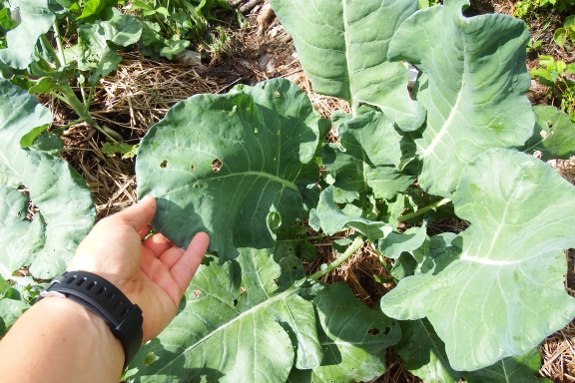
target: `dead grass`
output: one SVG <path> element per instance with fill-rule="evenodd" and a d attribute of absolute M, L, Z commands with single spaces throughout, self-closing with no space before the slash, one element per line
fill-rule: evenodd
<path fill-rule="evenodd" d="M 269 78 L 284 77 L 299 85 L 309 96 L 315 109 L 326 119 L 335 110 L 349 111 L 347 102 L 319 95 L 312 90 L 311 84 L 302 69 L 290 38 L 278 21 L 267 16 L 257 18 L 267 11 L 265 6 L 257 8 L 250 18 L 253 26 L 242 30 L 226 30 L 229 54 L 224 53 L 211 62 L 207 73 L 200 75 L 191 68 L 175 65 L 164 60 L 152 61 L 136 53 L 124 53 L 119 69 L 113 76 L 101 81 L 96 90 L 92 104 L 93 115 L 98 122 L 121 134 L 127 143 L 137 143 L 152 125 L 160 120 L 172 105 L 197 93 L 220 93 L 239 83 L 250 85 Z M 124 160 L 117 156 L 107 157 L 101 153 L 102 136 L 83 123 L 66 129 L 63 156 L 86 180 L 94 197 L 99 219 L 123 209 L 136 201 L 136 184 L 133 160 Z M 350 285 L 356 295 L 370 307 L 376 308 L 378 300 L 394 285 L 375 283 L 374 275 L 384 279 L 390 278 L 386 270 L 370 246 L 365 245 L 341 267 L 324 278 L 325 282 L 344 281 Z M 540 374 L 550 378 L 555 382 L 575 382 L 575 322 L 548 338 L 540 348 L 544 361 Z M 409 383 L 422 382 L 404 368 L 400 357 L 391 347 L 387 352 L 388 371 L 371 383 Z M 331 237 L 317 244 L 318 260 L 306 263 L 306 271 L 310 274 L 318 270 L 322 263 L 331 263 L 338 255 L 333 249 Z M 49 104 L 55 116 L 54 128 L 66 125 L 77 117 L 57 101 L 43 100 Z M 460 232 L 468 226 L 460 220 L 448 220 L 429 226 L 433 234 L 446 231 Z M 575 160 L 555 162 L 555 168 L 571 182 L 575 182 Z M 568 290 L 573 294 L 573 253 L 569 254 Z M 508 1 L 495 1 L 495 10 L 512 12 L 512 7 Z M 333 131 L 330 141 L 338 141 Z"/>

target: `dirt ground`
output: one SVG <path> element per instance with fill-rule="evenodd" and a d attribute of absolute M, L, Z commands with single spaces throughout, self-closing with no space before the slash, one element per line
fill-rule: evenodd
<path fill-rule="evenodd" d="M 227 28 L 216 37 L 224 43 L 215 51 L 204 47 L 199 50 L 206 58 L 206 69 L 175 64 L 164 60 L 155 61 L 142 57 L 138 52 L 122 53 L 123 59 L 116 73 L 99 83 L 92 104 L 92 114 L 99 123 L 121 134 L 126 143 L 137 143 L 152 125 L 160 120 L 172 105 L 197 93 L 223 93 L 236 84 L 252 85 L 263 80 L 280 77 L 286 78 L 301 86 L 309 95 L 315 108 L 326 118 L 335 110 L 349 108 L 345 102 L 316 94 L 301 67 L 291 39 L 274 16 L 266 1 L 263 6 L 256 7 L 249 16 L 250 25 L 242 29 L 237 27 Z M 118 154 L 111 157 L 102 154 L 100 150 L 103 140 L 99 133 L 84 124 L 78 124 L 66 130 L 63 156 L 86 180 L 94 197 L 99 220 L 136 202 L 136 182 L 134 172 L 134 160 L 121 158 Z M 385 270 L 374 253 L 367 247 L 360 249 L 344 266 L 325 278 L 329 282 L 343 280 L 350 284 L 357 296 L 372 308 L 393 285 L 375 283 L 373 275 L 387 277 Z M 540 374 L 557 382 L 575 382 L 575 322 L 546 339 L 541 346 L 542 362 Z M 380 383 L 399 382 L 421 382 L 404 368 L 398 355 L 391 348 L 387 354 L 388 370 L 385 375 L 372 381 Z M 502 0 L 477 0 L 468 14 L 491 12 L 513 14 L 514 2 Z M 317 261 L 305 265 L 310 273 L 318 269 L 321 264 L 336 258 L 330 237 L 317 244 L 319 256 Z M 75 115 L 56 100 L 44 100 L 51 107 L 56 121 L 52 130 L 76 120 Z M 575 159 L 569 161 L 559 161 L 553 164 L 571 183 L 575 180 Z M 529 96 L 534 104 L 547 103 L 546 89 L 534 82 Z M 530 20 L 530 26 L 533 36 L 548 42 L 550 38 L 542 29 L 541 20 Z M 449 221 L 437 226 L 434 231 L 459 231 L 464 228 L 461 222 Z M 570 252 L 566 288 L 574 297 L 573 256 Z M 537 55 L 529 54 L 527 65 L 531 67 L 537 63 Z M 567 63 L 575 61 L 574 57 L 566 57 L 560 52 Z"/>

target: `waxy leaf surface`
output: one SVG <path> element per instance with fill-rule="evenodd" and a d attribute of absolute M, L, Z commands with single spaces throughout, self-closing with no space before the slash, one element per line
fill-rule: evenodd
<path fill-rule="evenodd" d="M 405 278 L 381 300 L 382 310 L 389 316 L 400 319 L 416 319 L 427 317 L 441 339 L 445 342 L 450 364 L 455 370 L 470 371 L 489 366 L 505 357 L 525 354 L 539 344 L 544 337 L 564 327 L 575 315 L 575 300 L 564 291 L 564 277 L 566 270 L 565 249 L 575 247 L 575 188 L 544 163 L 525 154 L 505 149 L 492 149 L 480 155 L 465 168 L 453 199 L 456 214 L 472 225 L 450 242 L 461 249 L 461 254 L 442 269 Z M 449 246 L 450 258 L 454 246 Z"/>
<path fill-rule="evenodd" d="M 390 40 L 401 23 L 417 10 L 417 0 L 366 0 L 362 1 L 342 0 L 272 0 L 271 4 L 286 30 L 293 38 L 300 59 L 317 92 L 347 100 L 351 103 L 354 110 L 362 103 L 379 107 L 383 112 L 399 125 L 402 130 L 411 131 L 418 129 L 425 119 L 425 112 L 421 106 L 410 99 L 407 88 L 407 72 L 401 63 L 391 63 L 386 60 Z"/>
<path fill-rule="evenodd" d="M 536 106 L 533 108 L 537 117 L 534 134 L 525 144 L 522 150 L 528 153 L 532 153 L 537 150 L 541 152 L 541 159 L 545 161 L 552 159 L 560 158 L 567 159 L 575 152 L 575 125 L 572 124 L 568 115 L 558 110 L 553 106 Z"/>
<path fill-rule="evenodd" d="M 142 34 L 142 23 L 134 17 L 129 15 L 122 15 L 118 10 L 114 9 L 111 16 L 110 20 L 81 25 L 78 29 L 78 33 L 79 43 L 73 52 L 77 54 L 78 68 L 85 71 L 93 71 L 89 79 L 89 83 L 93 85 L 97 83 L 100 77 L 104 77 L 112 71 L 117 69 L 117 66 L 122 58 L 116 53 L 117 47 L 126 47 L 130 45 L 135 44 L 139 41 Z"/>
<path fill-rule="evenodd" d="M 44 242 L 44 223 L 40 214 L 36 214 L 32 224 L 26 219 L 29 202 L 25 195 L 14 189 L 0 184 L 0 276 L 5 279 L 11 277 L 13 272 L 23 266 L 30 264 L 36 251 L 40 250 Z"/>
<path fill-rule="evenodd" d="M 469 4 L 467 0 L 446 0 L 442 6 L 436 6 L 420 10 L 402 24 L 394 35 L 389 47 L 388 58 L 392 60 L 406 60 L 419 68 L 425 75 L 416 92 L 417 98 L 427 109 L 427 119 L 422 138 L 416 140 L 419 156 L 423 164 L 418 180 L 429 193 L 448 197 L 456 186 L 464 166 L 480 153 L 490 148 L 521 146 L 532 135 L 535 118 L 529 101 L 524 94 L 530 87 L 530 78 L 525 65 L 526 58 L 525 45 L 530 37 L 527 27 L 523 22 L 506 15 L 490 14 L 467 18 L 460 11 Z"/>
<path fill-rule="evenodd" d="M 405 367 L 413 374 L 421 378 L 424 382 L 445 383 L 458 383 L 461 377 L 465 378 L 465 382 L 474 383 L 506 383 L 513 382 L 536 383 L 551 383 L 548 379 L 537 378 L 538 371 L 541 364 L 541 358 L 536 348 L 524 355 L 505 358 L 488 367 L 479 370 L 468 372 L 454 371 L 450 366 L 446 356 L 444 343 L 438 337 L 430 323 L 425 318 L 420 320 L 401 322 L 402 340 L 394 346 L 402 358 Z"/>
<path fill-rule="evenodd" d="M 4 80 L 0 80 L 0 181 L 12 187 L 27 186 L 31 199 L 38 208 L 45 223 L 45 242 L 42 248 L 33 255 L 30 271 L 35 278 L 48 279 L 63 271 L 73 255 L 79 243 L 87 234 L 93 225 L 96 214 L 90 191 L 81 176 L 63 160 L 31 148 L 23 149 L 20 144 L 22 137 L 37 127 L 51 123 L 51 113 L 38 103 L 37 99 L 21 89 Z"/>
<path fill-rule="evenodd" d="M 323 332 L 320 340 L 325 356 L 321 366 L 305 371 L 294 369 L 287 382 L 300 383 L 327 382 L 341 383 L 362 382 L 370 381 L 384 373 L 386 369 L 384 357 L 386 348 L 399 341 L 401 332 L 397 323 L 379 312 L 370 309 L 355 297 L 350 287 L 344 283 L 340 282 L 326 287 L 317 294 L 313 301 L 317 308 L 318 314 Z"/>
<path fill-rule="evenodd" d="M 372 242 L 384 237 L 392 232 L 392 227 L 385 222 L 373 220 L 359 216 L 351 216 L 346 214 L 336 206 L 333 195 L 334 189 L 330 187 L 321 192 L 318 206 L 310 212 L 310 224 L 316 231 L 321 229 L 330 236 L 345 229 L 353 229 L 365 236 Z"/>
<path fill-rule="evenodd" d="M 51 28 L 56 19 L 55 15 L 48 6 L 49 0 L 26 0 L 18 3 L 21 22 L 17 27 L 6 34 L 7 48 L 0 50 L 0 70 L 4 73 L 5 77 L 9 77 L 11 71 L 10 68 L 23 70 L 27 68 L 32 62 L 37 60 L 34 56 L 36 44 L 40 36 L 48 32 Z"/>
<path fill-rule="evenodd" d="M 290 279 L 287 271 L 282 272 L 279 265 L 274 262 L 272 254 L 266 250 L 242 249 L 237 259 L 223 264 L 214 261 L 208 266 L 202 265 L 192 281 L 176 318 L 160 335 L 149 344 L 142 347 L 130 366 L 139 368 L 135 382 L 195 382 L 216 381 L 220 383 L 234 382 L 255 382 L 284 383 L 294 364 L 307 368 L 318 366 L 324 356 L 319 341 L 313 304 L 296 294 L 297 290 L 283 285 L 279 280 L 285 281 Z M 150 352 L 155 356 L 150 364 Z"/>
<path fill-rule="evenodd" d="M 274 231 L 282 225 L 289 226 L 298 219 L 307 217 L 307 194 L 318 194 L 307 188 L 318 180 L 319 168 L 313 160 L 319 141 L 319 132 L 326 130 L 320 127 L 329 123 L 316 115 L 308 98 L 297 85 L 282 79 L 262 82 L 249 91 L 223 95 L 198 95 L 180 103 L 170 110 L 164 119 L 150 130 L 140 145 L 136 167 L 139 197 L 150 194 L 157 198 L 158 210 L 152 225 L 177 244 L 185 247 L 196 232 L 205 231 L 210 235 L 210 250 L 218 252 L 221 261 L 233 258 L 237 253 L 236 247 L 264 248 L 273 246 L 275 237 Z"/>

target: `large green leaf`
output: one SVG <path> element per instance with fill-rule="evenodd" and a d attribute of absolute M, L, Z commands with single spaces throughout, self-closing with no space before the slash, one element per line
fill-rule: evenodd
<path fill-rule="evenodd" d="M 313 368 L 321 362 L 323 354 L 318 337 L 313 304 L 296 294 L 297 288 L 283 286 L 279 279 L 290 280 L 285 271 L 282 275 L 279 265 L 274 262 L 272 254 L 265 250 L 241 249 L 237 260 L 220 264 L 213 262 L 208 266 L 201 266 L 187 291 L 186 296 L 175 319 L 159 337 L 143 347 L 130 365 L 139 369 L 136 382 L 199 382 L 206 378 L 220 383 L 245 381 L 249 382 L 284 383 L 294 363 L 302 368 Z M 153 363 L 149 363 L 151 352 L 154 356 Z"/>
<path fill-rule="evenodd" d="M 37 251 L 41 249 L 44 243 L 44 224 L 40 214 L 36 214 L 32 223 L 26 220 L 29 200 L 24 195 L 15 189 L 4 186 L 0 184 L 0 276 L 7 280 L 13 272 L 24 265 L 30 264 L 33 256 Z"/>
<path fill-rule="evenodd" d="M 0 338 L 2 338 L 5 334 L 16 321 L 30 306 L 30 305 L 22 301 L 6 298 L 0 298 Z"/>
<path fill-rule="evenodd" d="M 467 371 L 486 367 L 505 357 L 525 354 L 535 347 L 546 336 L 564 327 L 575 315 L 575 302 L 564 290 L 565 261 L 564 250 L 575 246 L 575 188 L 544 163 L 525 154 L 505 149 L 492 149 L 478 156 L 464 170 L 453 200 L 457 216 L 471 223 L 470 227 L 449 242 L 461 247 L 461 254 L 444 268 L 433 273 L 420 274 L 401 280 L 396 288 L 382 299 L 381 309 L 389 316 L 400 319 L 416 319 L 427 317 L 445 344 L 451 366 L 456 370 Z M 453 249 L 450 245 L 450 257 Z"/>
<path fill-rule="evenodd" d="M 407 88 L 408 79 L 406 69 L 399 63 L 391 63 L 386 60 L 390 40 L 401 23 L 417 10 L 417 0 L 365 0 L 361 1 L 339 0 L 272 0 L 271 4 L 286 30 L 293 38 L 300 59 L 317 92 L 341 98 L 350 102 L 354 110 L 362 103 L 373 105 L 378 107 L 405 131 L 417 130 L 425 120 L 425 112 L 421 106 L 410 99 Z"/>
<path fill-rule="evenodd" d="M 445 346 L 436 334 L 430 323 L 424 319 L 412 321 L 401 322 L 402 340 L 394 346 L 404 361 L 404 365 L 410 372 L 419 377 L 425 382 L 444 383 L 458 383 L 461 377 L 465 377 L 465 382 L 474 383 L 499 383 L 520 382 L 524 383 L 551 382 L 547 379 L 541 379 L 536 376 L 542 361 L 537 349 L 533 349 L 525 355 L 506 358 L 488 367 L 476 371 L 466 372 L 455 371 L 450 367 L 444 350 Z"/>
<path fill-rule="evenodd" d="M 571 122 L 569 115 L 552 106 L 535 106 L 534 108 L 537 118 L 534 134 L 525 144 L 522 150 L 531 153 L 537 150 L 541 151 L 543 160 L 559 158 L 569 158 L 575 151 L 575 126 Z"/>
<path fill-rule="evenodd" d="M 525 45 L 530 37 L 527 27 L 523 22 L 506 15 L 490 14 L 469 18 L 463 17 L 461 10 L 468 5 L 468 0 L 445 0 L 443 6 L 436 6 L 420 10 L 400 26 L 391 41 L 388 54 L 389 60 L 405 60 L 417 66 L 425 74 L 416 91 L 417 99 L 427 108 L 427 123 L 422 138 L 416 140 L 419 156 L 424 162 L 418 181 L 430 194 L 449 196 L 456 186 L 464 166 L 478 154 L 490 148 L 521 146 L 532 135 L 535 118 L 529 101 L 524 94 L 530 87 L 530 77 L 525 66 L 526 56 Z"/>
<path fill-rule="evenodd" d="M 313 160 L 319 141 L 320 126 L 330 123 L 319 118 L 312 108 L 310 101 L 298 86 L 286 80 L 279 79 L 264 82 L 247 91 L 224 95 L 198 95 L 180 103 L 170 110 L 164 119 L 150 130 L 140 145 L 136 167 L 139 197 L 150 194 L 157 198 L 158 209 L 152 225 L 177 244 L 185 247 L 196 232 L 205 231 L 210 234 L 210 250 L 218 252 L 221 260 L 233 258 L 237 253 L 236 247 L 249 247 L 264 248 L 273 246 L 275 237 L 274 231 L 283 225 L 288 226 L 298 219 L 307 217 L 306 194 L 315 193 L 307 188 L 318 180 L 319 168 Z"/>
<path fill-rule="evenodd" d="M 31 272 L 36 278 L 47 279 L 55 276 L 63 270 L 73 255 L 79 243 L 92 227 L 96 216 L 95 209 L 90 192 L 81 176 L 68 166 L 66 162 L 50 155 L 30 148 L 23 149 L 20 144 L 22 137 L 37 127 L 51 123 L 51 114 L 46 108 L 42 107 L 34 97 L 4 80 L 0 80 L 0 180 L 14 187 L 24 184 L 28 189 L 30 197 L 39 208 L 42 216 L 34 220 L 45 224 L 45 242 L 43 247 L 28 260 L 32 261 Z M 23 231 L 10 238 L 14 241 L 27 234 Z M 20 224 L 22 230 L 26 229 L 26 225 Z"/>
<path fill-rule="evenodd" d="M 342 383 L 348 383 L 360 381 L 371 381 L 385 372 L 386 368 L 384 359 L 385 349 L 399 341 L 401 332 L 398 324 L 392 321 L 384 315 L 368 309 L 366 305 L 356 298 L 348 285 L 342 282 L 328 286 L 314 297 L 314 303 L 317 308 L 321 325 L 323 331 L 320 340 L 322 346 L 325 351 L 325 357 L 321 366 L 305 371 L 294 369 L 289 377 L 288 382 L 299 383 L 327 382 Z"/>
<path fill-rule="evenodd" d="M 55 14 L 49 9 L 48 0 L 27 0 L 18 2 L 21 21 L 18 27 L 6 33 L 7 48 L 0 50 L 0 62 L 13 69 L 26 69 L 32 62 L 36 60 L 34 56 L 36 44 L 40 36 L 48 32 L 55 21 Z M 3 73 L 10 70 L 2 68 Z M 9 76 L 9 72 L 3 74 Z"/>
<path fill-rule="evenodd" d="M 402 340 L 393 347 L 401 357 L 404 363 L 404 367 L 417 377 L 421 378 L 424 382 L 445 383 L 456 383 L 460 381 L 461 373 L 453 370 L 450 366 L 445 353 L 445 347 L 443 343 L 436 334 L 431 324 L 425 318 L 412 321 L 400 322 L 402 334 Z"/>

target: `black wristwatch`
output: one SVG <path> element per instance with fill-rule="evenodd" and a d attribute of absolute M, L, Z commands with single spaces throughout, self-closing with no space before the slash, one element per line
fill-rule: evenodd
<path fill-rule="evenodd" d="M 87 308 L 102 318 L 109 326 L 113 334 L 122 344 L 125 354 L 124 370 L 141 346 L 143 338 L 143 332 L 142 328 L 143 320 L 142 312 L 138 305 L 132 303 L 119 289 L 106 279 L 93 273 L 82 271 L 66 271 L 50 283 L 46 289 L 40 293 L 40 299 L 49 296 L 57 296 L 63 298 L 68 298 Z"/>

